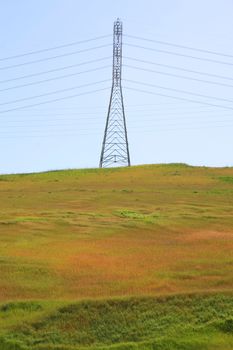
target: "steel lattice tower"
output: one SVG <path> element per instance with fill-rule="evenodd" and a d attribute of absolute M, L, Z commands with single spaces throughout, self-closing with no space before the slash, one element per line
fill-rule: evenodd
<path fill-rule="evenodd" d="M 121 82 L 122 66 L 122 39 L 123 29 L 122 22 L 118 19 L 114 22 L 113 43 L 113 61 L 112 84 L 111 93 L 105 130 L 100 160 L 100 167 L 107 167 L 114 164 L 117 165 L 130 166 L 130 159 L 128 141 L 126 123 Z"/>

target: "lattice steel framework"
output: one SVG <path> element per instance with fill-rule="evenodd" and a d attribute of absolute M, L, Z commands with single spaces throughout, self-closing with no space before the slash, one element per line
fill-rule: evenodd
<path fill-rule="evenodd" d="M 122 22 L 118 19 L 114 22 L 113 41 L 113 63 L 112 82 L 112 86 L 107 118 L 101 153 L 100 160 L 100 167 L 107 167 L 115 165 L 130 166 L 130 158 L 126 124 L 122 88 L 121 82 L 122 66 L 122 39 L 123 29 Z"/>

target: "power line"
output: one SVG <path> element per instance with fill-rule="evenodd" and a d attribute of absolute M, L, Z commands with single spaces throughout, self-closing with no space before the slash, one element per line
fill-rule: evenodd
<path fill-rule="evenodd" d="M 106 88 L 98 89 L 90 91 L 77 94 L 72 95 L 59 98 L 54 99 L 41 102 L 28 105 L 17 107 L 5 110 L 0 111 L 0 114 L 3 114 L 11 112 L 25 109 L 42 105 L 49 104 L 55 102 L 64 101 L 62 100 L 71 99 L 80 96 L 86 95 L 102 91 L 108 90 L 110 88 L 108 87 Z M 91 85 L 93 85 L 92 83 Z"/>
<path fill-rule="evenodd" d="M 2 58 L 0 58 L 0 61 L 3 61 L 17 58 L 24 57 L 30 55 L 42 53 L 50 51 L 68 47 L 89 42 L 98 40 L 110 37 L 112 35 L 102 35 L 104 36 L 100 36 L 84 40 L 74 42 L 57 46 L 52 47 L 38 50 L 28 52 L 21 54 L 19 54 Z"/>
<path fill-rule="evenodd" d="M 206 113 L 219 113 L 219 110 L 206 110 L 206 108 L 212 108 L 216 106 L 211 105 L 207 104 L 209 105 L 203 105 L 202 108 L 206 107 L 205 108 L 205 110 L 201 109 L 195 109 L 201 107 L 199 106 L 192 106 L 192 110 L 190 112 L 190 108 L 186 111 L 182 109 L 180 111 L 180 108 L 170 107 L 167 112 L 167 105 L 165 110 L 163 109 L 148 109 L 150 110 L 144 109 L 139 109 L 133 110 L 129 108 L 130 109 L 126 108 L 129 114 L 134 114 L 134 116 L 142 112 L 144 116 L 150 116 L 156 114 L 154 113 L 158 113 L 163 116 L 168 115 L 179 115 L 183 114 L 184 115 Z M 87 117 L 81 118 L 84 119 L 91 119 L 89 115 L 94 115 L 100 114 L 101 115 L 105 115 L 106 111 L 106 107 L 101 107 L 102 110 L 103 108 L 103 112 L 100 111 L 96 113 L 92 112 L 80 111 L 64 113 L 49 113 L 49 110 L 44 111 L 48 114 L 41 114 L 42 111 L 40 109 L 36 110 L 34 109 L 32 110 L 30 109 L 22 111 L 24 112 L 23 118 L 24 117 L 30 118 L 30 120 L 26 119 L 24 120 L 26 121 L 30 121 L 32 117 L 41 117 L 45 118 L 50 117 L 56 116 L 55 117 L 61 116 L 76 115 L 74 116 L 83 115 L 88 115 L 89 116 Z M 34 112 L 37 111 L 41 113 L 39 114 L 32 114 L 32 112 Z M 21 120 L 21 116 L 17 114 L 18 115 L 17 120 Z M 31 114 L 25 115 L 25 114 L 25 112 L 29 112 Z M 95 110 L 98 107 L 94 107 Z M 6 120 L 9 120 L 9 116 L 8 114 L 8 119 Z M 222 108 L 225 108 L 224 105 Z M 221 106 L 217 106 L 219 107 L 221 108 Z M 188 102 L 190 102 L 189 99 Z M 76 107 L 79 108 L 79 106 Z M 172 110 L 172 112 L 169 111 Z M 60 107 L 59 110 L 60 112 Z M 149 112 L 150 114 L 147 113 Z"/>
<path fill-rule="evenodd" d="M 233 88 L 233 85 L 231 85 L 223 83 L 215 82 L 201 79 L 190 77 L 188 77 L 176 74 L 164 72 L 153 70 L 145 68 L 137 67 L 138 66 L 133 66 L 125 64 L 124 65 L 124 66 L 129 68 L 138 70 L 148 72 L 154 73 L 162 75 L 164 75 L 172 77 L 179 78 L 187 80 L 197 81 L 198 82 L 221 86 Z"/>
<path fill-rule="evenodd" d="M 170 51 L 157 49 L 153 48 L 146 47 L 144 46 L 127 43 L 124 43 L 124 45 L 131 47 L 143 49 L 151 51 L 153 51 L 167 54 L 172 55 L 188 58 L 194 59 L 196 60 L 203 61 L 220 64 L 226 65 L 233 66 L 233 63 L 222 61 L 215 60 L 206 58 L 203 58 L 195 56 L 179 53 Z"/>
<path fill-rule="evenodd" d="M 69 119 L 72 120 L 95 120 L 100 118 L 96 116 L 98 115 L 101 116 L 105 116 L 105 112 L 93 113 L 84 113 L 80 112 L 64 114 L 51 114 L 37 115 L 31 114 L 27 116 L 26 115 L 27 119 L 25 119 L 25 114 L 23 119 L 22 120 L 19 116 L 18 118 L 13 120 L 9 119 L 9 114 L 6 121 L 9 122 L 15 121 L 19 122 L 23 122 L 42 121 L 43 123 L 43 119 L 32 119 L 32 116 L 33 117 L 42 118 L 40 117 L 46 118 L 46 121 L 48 121 L 47 117 L 52 117 L 51 121 L 56 121 L 54 120 L 63 121 L 65 116 L 68 121 L 67 116 L 76 116 L 76 118 L 74 119 Z M 177 118 L 187 118 L 188 115 L 195 115 L 195 118 L 203 118 L 203 115 L 199 114 L 201 113 L 218 113 L 218 115 L 215 115 L 211 114 L 212 117 L 218 117 L 219 115 L 219 110 L 212 111 L 206 110 L 208 111 L 181 111 L 169 112 L 162 110 L 154 110 L 150 111 L 149 115 L 147 110 L 145 115 L 145 110 L 135 110 L 137 111 L 128 110 L 128 115 L 133 115 L 134 121 L 138 116 L 141 120 L 141 115 L 142 113 L 144 118 L 145 117 L 159 115 L 164 117 L 165 116 L 174 115 L 179 117 L 175 117 Z M 87 117 L 81 117 L 80 119 L 79 115 L 87 115 Z M 94 116 L 96 117 L 90 117 L 89 115 L 96 115 Z M 180 117 L 180 115 L 185 115 L 185 117 Z M 57 118 L 58 117 L 62 117 L 62 118 L 55 119 Z M 1 122 L 6 122 L 3 120 L 1 120 Z M 228 112 L 231 114 L 232 116 L 232 112 Z M 166 113 L 161 113 L 164 112 Z"/>
<path fill-rule="evenodd" d="M 215 111 L 209 110 L 187 110 L 189 111 L 181 110 L 182 111 L 176 110 L 174 111 L 170 109 L 171 110 L 148 110 L 150 111 L 144 110 L 138 110 L 134 111 L 130 110 L 127 110 L 129 115 L 132 114 L 135 116 L 137 116 L 138 112 L 141 113 L 143 113 L 143 117 L 144 116 L 154 115 L 155 113 L 163 116 L 170 115 L 188 115 L 192 114 L 196 115 L 197 114 L 201 116 L 199 117 L 203 117 L 199 114 L 206 113 L 211 113 L 212 116 L 214 112 L 219 114 L 221 112 L 218 110 L 213 110 Z M 231 116 L 232 114 L 232 112 L 228 112 L 230 113 Z M 148 112 L 151 114 L 147 114 Z M 202 107 L 206 107 L 205 106 L 202 106 Z M 207 107 L 209 107 L 210 106 L 206 106 Z M 146 111 L 146 114 L 144 114 L 145 113 Z M 198 105 L 197 107 L 199 107 Z"/>
<path fill-rule="evenodd" d="M 207 106 L 194 106 L 190 111 L 190 107 L 188 110 L 170 108 L 168 109 L 154 109 L 150 110 L 144 109 L 138 109 L 134 110 L 134 109 L 127 108 L 127 112 L 128 116 L 133 115 L 134 118 L 141 117 L 141 113 L 144 116 L 153 116 L 158 114 L 162 116 L 173 115 L 178 116 L 183 115 L 187 116 L 188 115 L 196 115 L 195 117 L 199 116 L 202 118 L 202 114 L 207 113 L 214 117 L 217 112 L 218 115 L 221 111 L 217 109 L 212 110 L 213 107 L 208 105 Z M 80 111 L 64 113 L 49 113 L 49 111 L 46 111 L 46 114 L 32 114 L 30 110 L 24 111 L 23 117 L 25 121 L 33 121 L 32 117 L 43 118 L 39 120 L 42 120 L 44 118 L 51 117 L 53 121 L 54 119 L 53 117 L 62 117 L 75 116 L 75 119 L 82 119 L 86 120 L 91 119 L 99 119 L 99 116 L 105 115 L 108 109 L 104 108 L 103 111 L 93 112 Z M 14 115 L 8 115 L 7 121 L 9 121 L 11 117 L 16 117 L 15 113 Z M 20 122 L 22 115 L 17 114 L 17 120 Z M 29 112 L 31 113 L 25 116 L 25 112 Z M 194 110 L 194 107 L 199 108 Z M 229 111 L 230 115 L 233 113 Z M 83 118 L 79 118 L 80 115 Z M 60 121 L 63 118 L 59 118 Z M 3 119 L 0 121 L 4 121 Z M 211 108 L 211 110 L 208 109 Z"/>
<path fill-rule="evenodd" d="M 168 108 L 173 109 L 176 107 L 182 107 L 183 109 L 184 104 L 178 101 L 169 102 L 165 103 L 161 103 L 161 100 L 160 103 L 156 103 L 136 104 L 127 104 L 126 108 L 131 107 L 145 107 L 149 106 L 150 107 L 152 106 L 161 107 L 165 106 L 167 109 L 167 106 L 171 106 Z M 85 106 L 75 105 L 72 107 L 61 107 L 55 108 L 57 107 L 52 108 L 52 111 L 60 110 L 58 111 L 65 110 L 77 110 L 77 108 L 82 109 L 89 110 L 104 109 L 106 112 L 106 106 Z M 23 113 L 28 112 L 35 111 L 44 112 L 47 112 L 51 111 L 47 109 L 46 110 L 36 109 L 32 109 L 34 110 L 29 110 L 23 111 Z M 188 108 L 200 108 L 200 106 L 195 106 L 197 105 L 192 106 L 192 105 Z M 208 106 L 202 106 L 202 108 L 208 108 Z M 187 108 L 187 106 L 184 107 Z"/>
<path fill-rule="evenodd" d="M 11 120 L 7 119 L 2 121 L 2 128 L 10 126 L 11 127 L 17 126 L 24 127 L 41 126 L 39 125 L 45 126 L 49 125 L 53 126 L 57 126 L 63 125 L 64 122 L 70 125 L 70 122 L 81 123 L 85 122 L 85 123 L 93 125 L 100 123 L 102 126 L 104 119 L 104 113 L 102 118 L 91 117 L 85 118 L 61 118 L 57 119 L 57 118 L 43 120 L 39 119 L 15 119 Z M 159 114 L 160 118 L 156 117 L 159 116 L 154 114 L 147 115 L 143 114 L 143 119 L 139 114 L 136 119 L 134 115 L 133 120 L 130 118 L 128 118 L 129 125 L 131 123 L 157 122 L 160 121 L 164 122 L 169 121 L 174 121 L 174 118 L 170 117 L 166 118 L 167 116 L 171 116 L 171 114 L 165 114 L 161 119 L 161 114 Z M 232 114 L 221 114 L 221 116 L 217 115 L 216 116 L 210 115 L 201 116 L 199 115 L 195 115 L 195 120 L 190 118 L 189 117 L 189 113 L 184 116 L 176 116 L 175 120 L 181 122 L 206 121 L 210 120 L 215 122 L 217 120 L 214 118 L 225 117 L 232 117 Z M 27 125 L 19 125 L 23 123 L 27 123 Z M 17 123 L 13 126 L 12 123 Z M 51 122 L 53 124 L 47 124 Z M 41 124 L 34 124 L 39 123 Z"/>
<path fill-rule="evenodd" d="M 158 129 L 158 128 L 155 130 L 150 129 L 148 130 L 143 130 L 143 132 L 149 132 L 149 133 L 157 131 L 159 132 L 164 131 L 174 131 L 191 130 L 197 130 L 208 129 L 212 127 L 213 128 L 217 127 L 218 128 L 225 128 L 233 125 L 232 123 L 228 124 L 218 125 L 214 125 L 210 124 L 205 126 L 206 125 L 199 127 L 190 127 L 192 128 L 187 127 L 181 128 L 179 125 L 179 128 L 163 129 Z M 142 131 L 141 127 L 139 131 L 141 134 L 141 129 Z"/>
<path fill-rule="evenodd" d="M 188 102 L 195 103 L 204 105 L 209 106 L 226 109 L 231 110 L 233 110 L 233 107 L 226 106 L 209 103 L 207 102 L 194 100 L 186 98 L 169 95 L 164 94 L 160 93 L 157 93 L 141 89 L 134 88 L 130 87 L 124 86 L 124 90 L 125 89 L 138 92 L 147 93 L 147 94 L 159 96 L 173 99 Z"/>
<path fill-rule="evenodd" d="M 99 113 L 103 113 L 107 111 L 107 108 L 98 106 L 85 108 L 83 112 L 80 106 L 76 106 L 72 108 L 62 108 L 64 107 L 43 110 L 39 109 L 30 109 L 22 112 L 24 113 L 29 112 L 32 116 L 31 112 L 40 112 L 41 117 L 42 116 L 55 115 L 55 116 L 60 115 L 77 115 L 77 113 L 84 114 L 93 114 L 95 115 Z M 197 105 L 192 106 L 180 105 L 180 106 L 175 103 L 175 105 L 172 103 L 168 103 L 166 104 L 138 105 L 138 107 L 143 106 L 141 107 L 149 106 L 162 107 L 164 106 L 166 108 L 152 109 L 133 109 L 130 107 L 137 107 L 137 105 L 128 105 L 126 106 L 127 110 L 134 113 L 137 112 L 159 112 L 168 110 L 184 112 L 183 107 L 188 108 L 188 112 L 190 112 L 190 110 L 195 110 L 192 112 L 204 113 L 208 110 L 209 106 L 195 106 Z M 92 110 L 100 109 L 100 111 L 96 112 L 90 112 L 89 109 Z M 68 112 L 58 113 L 56 113 L 56 110 L 60 111 L 59 112 L 63 110 Z M 48 113 L 50 114 L 43 114 L 43 112 Z M 34 114 L 34 116 L 38 116 L 38 114 Z M 50 112 L 55 112 L 55 113 L 51 114 Z M 70 111 L 77 111 L 75 112 L 69 112 Z M 203 108 L 200 111 L 199 108 Z M 217 111 L 213 111 L 211 112 L 215 112 Z"/>
<path fill-rule="evenodd" d="M 74 129 L 66 129 L 62 128 L 62 131 L 61 129 L 45 130 L 46 132 L 49 131 L 49 132 L 53 131 L 55 132 L 60 131 L 64 132 L 69 131 L 74 131 Z M 140 131 L 145 131 L 149 129 L 144 129 L 140 126 L 133 126 L 132 125 L 131 130 L 138 129 L 142 130 Z M 96 127 L 92 129 L 88 128 L 81 129 L 83 128 L 78 128 L 78 131 L 90 131 L 95 130 L 96 132 Z M 39 133 L 37 132 L 41 130 L 35 129 L 31 129 L 27 131 L 31 133 Z M 229 125 L 233 125 L 232 122 L 232 121 L 226 120 L 224 121 L 214 121 L 218 123 L 227 122 L 231 122 Z M 165 125 L 169 127 L 172 126 L 177 126 L 177 124 L 175 123 L 171 124 Z M 155 124 L 151 126 L 159 127 L 164 125 L 162 125 Z M 214 125 L 211 122 L 210 124 L 208 120 L 207 123 L 208 126 Z M 63 126 L 63 127 L 66 126 L 68 125 L 60 125 Z M 219 124 L 216 124 L 216 126 L 219 126 Z M 49 125 L 46 125 L 47 128 Z M 67 126 L 71 126 L 73 125 L 69 125 Z M 78 125 L 74 125 L 72 126 L 76 126 Z M 54 126 L 51 125 L 53 128 Z M 150 128 L 149 130 L 151 130 L 151 127 Z M 2 132 L 4 133 L 3 129 Z M 191 127 L 193 126 L 191 125 L 190 125 Z M 188 124 L 187 126 L 189 126 Z M 20 127 L 19 125 L 18 127 Z M 25 129 L 24 131 L 26 131 Z M 205 127 L 205 124 L 204 125 Z"/>
<path fill-rule="evenodd" d="M 51 92 L 38 95 L 36 95 L 28 97 L 15 100 L 13 100 L 6 102 L 0 103 L 0 106 L 5 105 L 11 104 L 14 103 L 22 102 L 27 100 L 36 99 L 34 98 L 39 98 L 52 95 L 59 93 L 61 93 L 74 90 L 77 89 L 90 86 L 95 85 L 109 81 L 109 79 L 105 79 L 105 80 L 95 82 L 73 87 L 59 90 L 56 90 Z"/>
<path fill-rule="evenodd" d="M 25 75 L 18 77 L 0 81 L 0 84 L 7 83 L 18 80 L 29 78 L 42 75 L 56 72 L 72 68 L 78 67 L 84 65 L 90 64 L 106 60 L 111 58 L 110 55 L 109 57 L 105 57 L 98 59 L 87 61 L 72 65 L 65 66 L 58 68 L 45 71 L 31 74 Z"/>
<path fill-rule="evenodd" d="M 142 85 L 157 88 L 164 90 L 172 91 L 174 92 L 186 94 L 203 98 L 213 99 L 215 100 L 227 102 L 233 103 L 233 100 L 223 98 L 215 97 L 212 96 L 195 93 L 189 92 L 188 91 L 171 88 L 166 87 L 158 85 L 146 83 L 136 81 L 127 79 L 124 79 L 124 81 L 140 85 Z"/>
<path fill-rule="evenodd" d="M 24 66 L 26 65 L 38 63 L 55 59 L 69 56 L 81 53 L 103 48 L 111 46 L 111 44 L 104 44 L 106 45 L 95 46 L 97 47 L 88 48 L 80 50 L 67 53 L 54 56 L 52 56 L 45 58 L 35 60 L 21 63 L 7 66 L 3 67 L 0 67 L 0 70 L 5 70 L 18 67 Z"/>
<path fill-rule="evenodd" d="M 76 136 L 74 137 L 81 136 L 100 135 L 103 133 L 101 132 L 97 132 L 81 134 L 79 133 L 72 133 L 75 131 L 72 128 L 71 133 L 67 134 L 63 132 L 61 134 L 57 133 L 39 134 L 33 133 L 32 135 L 30 130 L 30 134 L 23 135 L 18 133 L 12 134 L 13 133 L 9 134 L 3 133 L 5 134 L 1 135 L 1 139 L 5 138 L 9 138 L 13 137 L 13 138 L 17 137 L 24 138 L 30 138 L 32 137 L 33 139 L 37 137 L 39 138 L 48 137 L 50 138 L 54 136 Z M 149 130 L 142 130 L 142 128 L 135 128 L 135 130 L 129 132 L 131 133 L 137 133 L 137 132 L 141 134 L 142 132 L 143 131 L 143 133 L 152 133 L 164 131 L 172 131 L 193 130 L 198 130 L 214 128 L 225 128 L 231 126 L 233 126 L 232 122 L 231 124 L 219 125 L 209 125 L 198 127 L 172 128 L 168 129 L 166 128 L 164 129 L 156 128 L 156 130 L 152 130 L 151 127 Z M 67 131 L 69 132 L 69 130 L 65 130 Z M 59 131 L 61 130 L 56 130 Z"/>
<path fill-rule="evenodd" d="M 137 62 L 142 63 L 154 65 L 177 70 L 185 72 L 197 74 L 206 76 L 216 78 L 233 81 L 233 78 L 226 76 L 218 75 L 210 73 L 202 72 L 194 70 L 187 69 L 176 66 L 164 64 L 158 63 L 155 62 L 138 59 L 126 56 L 124 56 L 124 59 L 126 59 Z"/>
<path fill-rule="evenodd" d="M 11 125 L 6 125 L 2 124 L 2 128 L 1 131 L 8 128 L 12 129 L 13 128 L 29 128 L 36 127 L 38 128 L 51 127 L 76 126 L 80 126 L 80 121 L 80 119 L 65 119 L 61 120 L 47 120 L 42 124 L 35 124 L 31 125 L 27 124 L 23 125 L 18 124 L 14 125 L 10 124 Z M 229 122 L 233 122 L 233 119 L 218 120 L 208 119 L 204 119 L 198 120 L 188 119 L 184 117 L 182 119 L 182 117 L 175 120 L 175 123 L 171 124 L 174 125 L 184 123 L 184 122 L 189 124 L 192 123 L 198 122 L 199 123 L 207 123 L 211 122 L 218 123 Z M 173 119 L 167 118 L 163 118 L 144 119 L 143 117 L 143 121 L 141 118 L 137 120 L 133 120 L 132 123 L 133 123 L 131 127 L 135 128 L 134 124 L 135 122 L 140 124 L 141 123 L 145 126 L 144 122 L 151 122 L 150 127 L 154 125 L 160 124 L 161 122 L 166 124 L 168 122 L 174 122 L 174 117 Z M 93 124 L 93 120 L 88 120 L 90 122 L 86 124 L 89 125 L 94 126 L 94 130 L 96 129 L 95 125 L 103 125 L 104 121 L 105 120 L 95 121 Z M 84 124 L 81 124 L 81 126 L 87 126 Z M 37 120 L 37 122 L 42 122 L 39 120 Z M 64 123 L 57 123 L 58 121 Z M 91 128 L 87 129 L 91 131 Z M 86 121 L 85 119 L 85 123 L 87 122 L 87 119 Z M 56 123 L 51 123 L 51 122 L 55 122 Z M 129 123 L 130 125 L 130 121 L 129 119 Z M 229 115 L 226 116 L 230 117 Z"/>
<path fill-rule="evenodd" d="M 37 85 L 39 84 L 48 82 L 62 79 L 83 74 L 97 71 L 105 69 L 111 67 L 109 64 L 108 66 L 104 66 L 96 68 L 83 71 L 74 73 L 72 73 L 61 76 L 50 78 L 34 82 L 18 85 L 15 86 L 2 89 L 0 89 L 0 92 L 21 88 L 29 86 Z"/>
<path fill-rule="evenodd" d="M 160 86 L 151 84 L 147 84 L 130 80 L 124 80 L 133 83 L 145 85 L 168 90 L 188 94 L 190 94 L 195 96 L 208 98 L 221 100 L 222 101 L 233 102 L 232 100 L 229 100 L 215 97 L 198 94 L 185 91 Z M 90 70 L 74 73 L 67 75 L 44 80 L 27 84 L 21 85 L 0 90 L 0 92 L 3 91 L 17 88 L 26 86 L 33 85 L 45 82 L 59 79 L 64 78 L 71 76 L 85 73 L 94 71 L 105 68 L 107 68 L 110 66 L 105 66 L 103 67 L 102 67 Z M 67 89 L 57 90 L 53 92 L 48 93 L 34 96 L 25 98 L 2 103 L 0 105 L 4 105 L 23 101 L 41 97 L 61 92 L 69 91 L 80 87 L 73 87 Z M 147 71 L 147 69 L 146 69 L 135 67 L 127 66 L 131 68 L 136 68 Z M 89 86 L 90 84 L 84 85 L 80 86 L 82 87 Z M 157 72 L 152 70 L 148 70 L 154 72 L 158 73 Z M 100 81 L 103 82 L 108 81 L 106 80 L 104 81 Z"/>
<path fill-rule="evenodd" d="M 145 38 L 132 35 L 128 35 L 126 34 L 123 36 L 130 38 L 144 41 L 151 42 L 158 44 L 160 44 L 174 47 L 184 49 L 200 52 L 220 56 L 226 57 L 233 58 L 233 55 L 218 52 L 210 50 L 203 49 L 197 48 L 192 47 L 184 45 L 176 44 L 169 42 L 158 40 Z"/>

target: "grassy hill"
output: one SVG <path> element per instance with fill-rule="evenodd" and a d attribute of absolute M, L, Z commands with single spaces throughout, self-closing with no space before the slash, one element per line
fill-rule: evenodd
<path fill-rule="evenodd" d="M 170 164 L 111 169 L 66 170 L 35 174 L 5 175 L 0 177 L 0 343 L 3 350 L 20 349 L 94 349 L 233 349 L 233 168 L 190 167 L 184 164 Z"/>

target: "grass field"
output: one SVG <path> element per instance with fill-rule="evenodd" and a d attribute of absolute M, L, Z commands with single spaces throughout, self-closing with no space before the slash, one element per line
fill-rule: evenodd
<path fill-rule="evenodd" d="M 233 168 L 219 168 L 193 167 L 182 164 L 171 164 L 112 169 L 67 170 L 35 174 L 9 175 L 0 176 L 0 348 L 5 350 L 18 349 L 99 349 L 233 349 Z"/>

